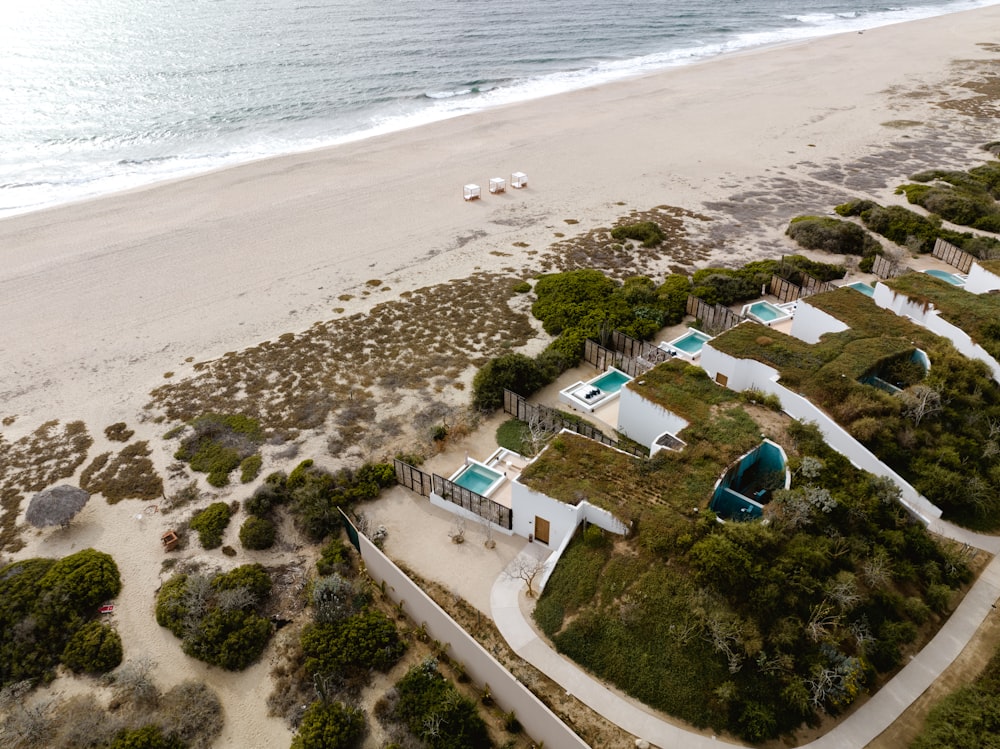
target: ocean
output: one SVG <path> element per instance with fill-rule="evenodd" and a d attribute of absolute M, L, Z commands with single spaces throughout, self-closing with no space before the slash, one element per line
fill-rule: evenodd
<path fill-rule="evenodd" d="M 531 99 L 698 61 L 729 52 L 857 30 L 995 4 L 1000 0 L 899 0 L 899 5 L 863 0 L 471 0 L 6 0 L 0 6 L 0 217 L 272 156 L 347 142 L 496 106 Z"/>

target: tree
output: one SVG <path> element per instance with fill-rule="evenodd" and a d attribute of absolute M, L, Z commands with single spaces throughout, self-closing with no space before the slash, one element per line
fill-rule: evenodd
<path fill-rule="evenodd" d="M 534 596 L 533 584 L 536 578 L 545 571 L 548 565 L 546 560 L 539 559 L 525 555 L 519 555 L 504 569 L 504 575 L 507 579 L 523 581 L 527 587 L 526 593 L 529 598 Z"/>

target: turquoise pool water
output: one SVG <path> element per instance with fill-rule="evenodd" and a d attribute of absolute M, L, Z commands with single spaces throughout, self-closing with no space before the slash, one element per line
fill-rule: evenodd
<path fill-rule="evenodd" d="M 669 345 L 687 353 L 693 355 L 700 352 L 705 342 L 710 341 L 710 336 L 699 331 L 693 330 L 683 336 L 669 343 Z"/>
<path fill-rule="evenodd" d="M 758 319 L 764 322 L 770 322 L 774 320 L 789 316 L 786 312 L 766 301 L 760 301 L 749 306 L 749 313 Z"/>
<path fill-rule="evenodd" d="M 502 476 L 501 474 L 478 464 L 473 463 L 468 466 L 454 479 L 454 483 L 478 494 L 484 494 L 493 483 Z"/>
<path fill-rule="evenodd" d="M 589 384 L 600 389 L 604 392 L 609 394 L 618 392 L 624 385 L 633 378 L 617 370 L 612 369 L 595 379 L 590 381 Z"/>
<path fill-rule="evenodd" d="M 846 285 L 847 287 L 858 291 L 869 297 L 874 297 L 874 287 L 864 282 L 857 281 Z"/>
<path fill-rule="evenodd" d="M 964 281 L 955 274 L 949 272 L 933 269 L 925 270 L 925 273 L 934 277 L 945 281 L 956 286 L 964 286 Z"/>

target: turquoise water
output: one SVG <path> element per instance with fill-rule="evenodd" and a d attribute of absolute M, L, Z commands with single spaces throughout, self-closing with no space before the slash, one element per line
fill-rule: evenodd
<path fill-rule="evenodd" d="M 964 286 L 964 281 L 954 274 L 944 271 L 933 269 L 924 271 L 926 274 L 945 281 L 956 286 Z"/>
<path fill-rule="evenodd" d="M 766 301 L 763 301 L 752 304 L 749 309 L 750 314 L 765 322 L 769 322 L 779 318 L 786 317 L 787 313 Z"/>
<path fill-rule="evenodd" d="M 905 0 L 889 4 L 879 0 L 633 0 L 618 4 L 592 0 L 392 0 L 53 0 L 4 0 L 0 5 L 0 217 L 215 169 L 223 166 L 364 138 L 476 111 L 592 86 L 756 47 L 799 41 L 995 4 L 1000 0 Z"/>
<path fill-rule="evenodd" d="M 631 381 L 632 378 L 617 370 L 609 370 L 598 378 L 590 382 L 589 384 L 601 389 L 604 393 L 617 393 L 627 382 Z"/>
<path fill-rule="evenodd" d="M 854 282 L 846 285 L 847 287 L 856 290 L 869 297 L 874 297 L 874 287 L 864 282 Z"/>
<path fill-rule="evenodd" d="M 693 355 L 699 353 L 703 347 L 704 343 L 711 339 L 705 334 L 698 331 L 692 331 L 684 336 L 668 344 L 680 350 Z"/>
<path fill-rule="evenodd" d="M 464 469 L 454 480 L 455 483 L 480 495 L 484 494 L 488 489 L 501 475 L 501 474 L 474 463 Z"/>

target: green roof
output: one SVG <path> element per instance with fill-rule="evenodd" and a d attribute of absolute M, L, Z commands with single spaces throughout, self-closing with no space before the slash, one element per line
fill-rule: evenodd
<path fill-rule="evenodd" d="M 973 294 L 959 287 L 925 273 L 910 273 L 884 282 L 892 289 L 919 303 L 932 304 L 944 319 L 965 332 L 995 358 L 1000 359 L 1000 296 L 991 294 Z"/>

